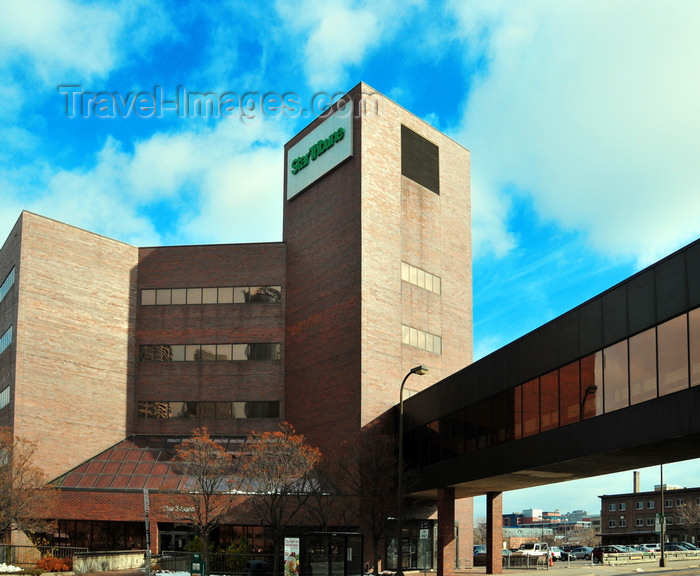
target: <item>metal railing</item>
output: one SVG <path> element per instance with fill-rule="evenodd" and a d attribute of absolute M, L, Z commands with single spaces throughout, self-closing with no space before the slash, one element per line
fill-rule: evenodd
<path fill-rule="evenodd" d="M 503 568 L 516 569 L 548 570 L 550 566 L 549 555 L 543 554 L 536 555 L 522 554 L 512 554 L 503 557 Z"/>
<path fill-rule="evenodd" d="M 209 564 L 206 568 L 207 574 L 216 574 L 247 575 L 250 571 L 248 562 L 264 562 L 264 565 L 258 563 L 253 571 L 261 576 L 272 573 L 273 567 L 273 555 L 267 554 L 241 554 L 219 553 L 209 553 Z M 154 557 L 154 561 L 159 564 L 161 569 L 176 572 L 190 572 L 195 554 L 190 552 L 175 552 L 163 551 L 160 556 Z M 204 554 L 199 554 L 200 559 L 204 561 Z"/>
<path fill-rule="evenodd" d="M 72 558 L 79 553 L 85 552 L 89 549 L 82 547 L 37 546 L 23 545 L 0 544 L 0 563 L 4 563 L 22 568 L 34 568 L 39 560 L 46 557 L 63 558 Z"/>

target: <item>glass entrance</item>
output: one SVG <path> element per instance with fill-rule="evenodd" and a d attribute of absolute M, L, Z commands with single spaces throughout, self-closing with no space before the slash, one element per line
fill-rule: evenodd
<path fill-rule="evenodd" d="M 304 551 L 301 558 L 302 570 L 301 576 L 363 576 L 362 561 L 363 538 L 362 534 L 348 533 L 312 533 L 304 536 Z"/>

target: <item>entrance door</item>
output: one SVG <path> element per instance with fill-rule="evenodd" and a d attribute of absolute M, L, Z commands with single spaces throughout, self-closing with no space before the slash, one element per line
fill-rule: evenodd
<path fill-rule="evenodd" d="M 194 538 L 195 534 L 187 531 L 164 531 L 160 533 L 160 545 L 159 550 L 160 552 L 167 551 L 184 551 L 187 544 Z"/>
<path fill-rule="evenodd" d="M 362 576 L 363 572 L 362 562 L 363 538 L 361 534 L 347 533 L 313 533 L 305 536 L 304 551 L 302 555 L 302 576 Z"/>

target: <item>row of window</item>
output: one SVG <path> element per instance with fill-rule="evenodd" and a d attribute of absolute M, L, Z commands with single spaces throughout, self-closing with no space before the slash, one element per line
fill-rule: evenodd
<path fill-rule="evenodd" d="M 441 293 L 441 278 L 421 269 L 402 261 L 401 266 L 401 280 L 407 282 L 438 294 Z"/>
<path fill-rule="evenodd" d="M 4 280 L 0 286 L 0 301 L 2 301 L 14 283 L 15 277 L 15 268 L 13 267 Z"/>
<path fill-rule="evenodd" d="M 620 511 L 625 511 L 627 507 L 626 503 L 609 503 L 608 508 L 609 512 Z M 685 498 L 675 498 L 675 507 L 681 507 L 685 506 Z M 671 508 L 674 506 L 674 498 L 667 498 L 665 501 L 665 508 Z M 655 500 L 646 500 L 646 509 L 655 509 Z M 645 501 L 636 501 L 636 510 L 643 510 L 645 507 Z"/>
<path fill-rule="evenodd" d="M 10 401 L 10 387 L 8 386 L 1 391 L 0 392 L 0 409 L 1 409 L 8 405 Z"/>
<path fill-rule="evenodd" d="M 141 305 L 180 305 L 256 303 L 276 303 L 281 302 L 281 286 L 263 286 L 191 288 L 151 289 L 145 289 L 141 291 Z"/>
<path fill-rule="evenodd" d="M 651 526 L 655 526 L 657 520 L 656 516 L 644 517 L 637 517 L 635 523 L 636 527 Z M 608 519 L 608 528 L 614 528 L 618 527 L 623 528 L 627 526 L 626 518 L 620 515 L 619 519 Z M 674 525 L 674 520 L 672 516 L 664 516 L 666 525 Z M 684 522 L 680 519 L 675 523 L 680 524 L 684 524 Z"/>
<path fill-rule="evenodd" d="M 442 337 L 414 328 L 402 324 L 402 343 L 412 346 L 437 354 L 442 354 Z"/>
<path fill-rule="evenodd" d="M 270 360 L 280 360 L 281 352 L 281 343 L 239 343 L 235 344 L 197 344 L 175 345 L 140 345 L 139 359 L 143 361 L 171 361 L 175 362 L 192 361 L 196 362 L 203 361 L 247 361 Z"/>
<path fill-rule="evenodd" d="M 412 455 L 422 465 L 454 457 L 499 443 L 530 436 L 695 386 L 700 386 L 700 307 L 546 374 L 462 409 L 412 432 L 411 449 L 415 451 Z"/>
<path fill-rule="evenodd" d="M 265 418 L 279 418 L 280 410 L 279 401 L 138 401 L 138 414 L 139 418 L 160 419 L 185 418 L 234 419 Z"/>
<path fill-rule="evenodd" d="M 12 326 L 10 326 L 4 334 L 0 338 L 0 354 L 5 351 L 12 341 Z"/>

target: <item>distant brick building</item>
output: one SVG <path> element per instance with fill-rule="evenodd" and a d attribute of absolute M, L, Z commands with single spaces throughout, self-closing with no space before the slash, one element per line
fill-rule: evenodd
<path fill-rule="evenodd" d="M 686 488 L 664 486 L 663 497 L 660 487 L 653 491 L 642 492 L 636 491 L 631 493 L 601 496 L 601 524 L 600 531 L 603 544 L 621 544 L 626 545 L 661 542 L 661 513 L 665 518 L 665 542 L 700 542 L 700 524 L 689 522 L 684 514 L 689 509 L 700 510 L 700 487 Z M 700 520 L 700 514 L 694 513 L 695 518 Z"/>
<path fill-rule="evenodd" d="M 0 425 L 10 427 L 17 436 L 39 442 L 39 463 L 61 489 L 60 537 L 65 541 L 99 550 L 143 546 L 143 489 L 151 492 L 151 541 L 155 550 L 180 548 L 189 535 L 160 512 L 158 489 L 171 480 L 173 446 L 196 427 L 205 426 L 234 452 L 248 433 L 275 429 L 285 419 L 327 455 L 375 420 L 388 417 L 398 401 L 399 384 L 412 367 L 425 363 L 430 373 L 410 380 L 406 388 L 419 391 L 472 362 L 472 314 L 469 151 L 362 83 L 345 98 L 349 105 L 313 122 L 286 145 L 283 242 L 196 246 L 135 247 L 24 211 L 0 251 Z M 251 517 L 245 526 L 229 527 L 233 536 L 243 535 L 265 548 L 265 528 Z M 460 557 L 470 559 L 470 530 L 462 530 Z M 462 527 L 471 525 L 471 499 L 462 501 Z M 405 537 L 412 543 L 419 532 L 417 519 L 407 521 Z"/>

